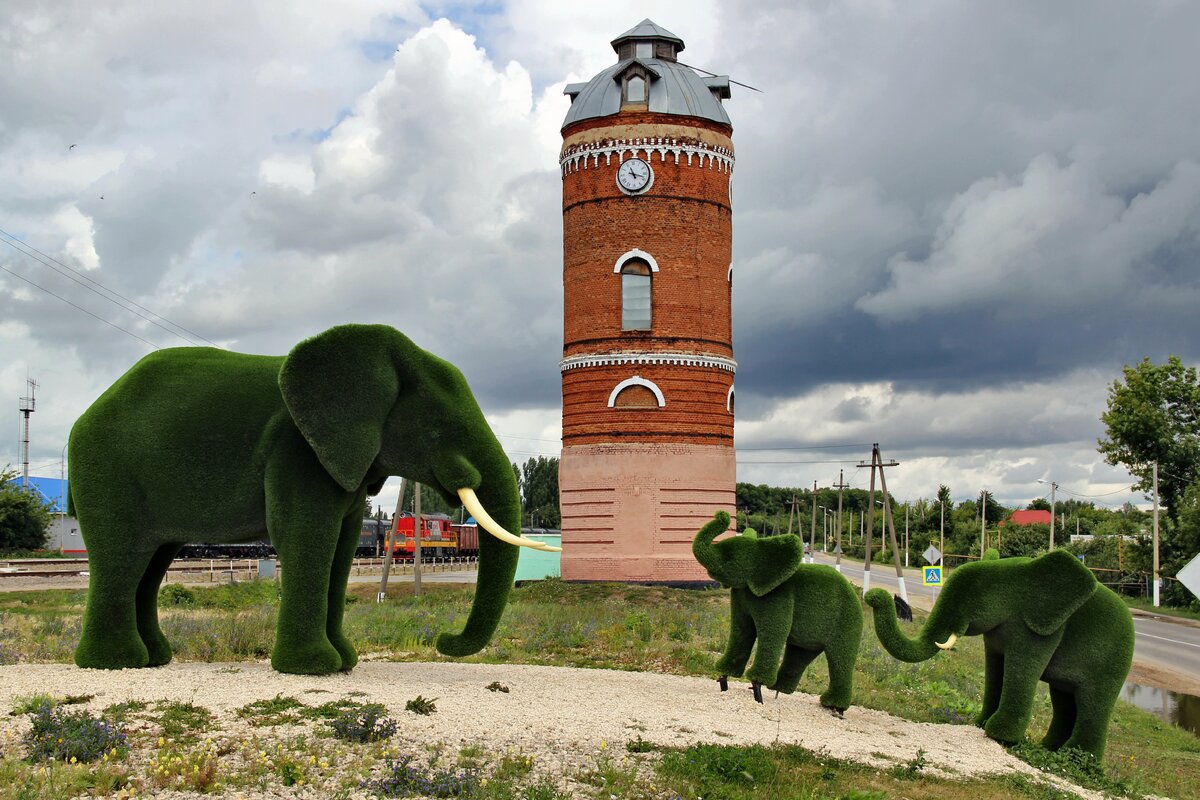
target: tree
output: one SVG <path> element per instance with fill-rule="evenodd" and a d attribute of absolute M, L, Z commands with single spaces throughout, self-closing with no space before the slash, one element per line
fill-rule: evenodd
<path fill-rule="evenodd" d="M 1107 410 L 1100 416 L 1106 427 L 1107 438 L 1098 441 L 1098 448 L 1109 464 L 1123 466 L 1140 479 L 1135 488 L 1148 492 L 1152 490 L 1153 463 L 1158 463 L 1159 493 L 1168 516 L 1178 520 L 1181 500 L 1188 487 L 1200 477 L 1200 386 L 1195 368 L 1184 366 L 1178 357 L 1170 356 L 1166 364 L 1155 365 L 1147 357 L 1134 367 L 1124 366 L 1124 380 L 1114 381 L 1109 390 Z"/>
<path fill-rule="evenodd" d="M 559 459 L 540 456 L 528 459 L 520 468 L 519 481 L 526 518 L 532 527 L 560 528 L 561 522 L 558 477 Z"/>
<path fill-rule="evenodd" d="M 17 549 L 30 550 L 44 547 L 47 539 L 47 529 L 51 521 L 49 505 L 13 481 L 17 473 L 6 466 L 0 473 L 0 551 Z"/>

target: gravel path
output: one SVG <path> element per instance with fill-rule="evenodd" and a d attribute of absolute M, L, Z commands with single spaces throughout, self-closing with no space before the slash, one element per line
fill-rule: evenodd
<path fill-rule="evenodd" d="M 513 751 L 535 756 L 538 764 L 564 776 L 595 764 L 595 758 L 610 745 L 614 755 L 625 753 L 624 743 L 638 737 L 658 745 L 792 743 L 835 757 L 886 767 L 914 759 L 922 750 L 932 773 L 963 776 L 1013 772 L 1046 778 L 971 726 L 917 723 L 855 706 L 841 720 L 819 706 L 815 695 L 766 696 L 764 705 L 754 703 L 746 684 L 731 683 L 730 692 L 720 693 L 714 680 L 645 673 L 521 665 L 365 662 L 349 674 L 310 678 L 276 673 L 266 664 L 175 663 L 158 669 L 110 671 L 84 670 L 65 665 L 33 664 L 0 667 L 0 709 L 12 708 L 13 699 L 37 693 L 96 695 L 88 707 L 94 711 L 127 699 L 184 701 L 200 705 L 217 714 L 220 732 L 234 737 L 251 731 L 272 736 L 271 729 L 251 729 L 233 714 L 238 707 L 283 693 L 314 705 L 359 691 L 359 700 L 383 703 L 401 726 L 399 737 L 407 742 L 443 741 L 451 751 L 466 746 L 482 746 L 493 752 Z M 421 716 L 403 710 L 405 703 L 418 695 L 437 699 L 437 714 Z M 28 724 L 23 718 L 0 717 L 0 741 L 10 742 Z M 510 688 L 508 694 L 486 689 L 494 680 Z M 272 797 L 239 792 L 228 797 Z M 161 791 L 157 797 L 191 796 Z M 323 796 L 318 794 L 288 792 L 287 796 Z M 1092 796 L 1056 780 L 1056 785 Z"/>

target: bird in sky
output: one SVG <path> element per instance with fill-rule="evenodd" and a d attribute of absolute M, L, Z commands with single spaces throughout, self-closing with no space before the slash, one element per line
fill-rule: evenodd
<path fill-rule="evenodd" d="M 78 145 L 74 144 L 71 144 L 68 149 L 70 150 L 75 148 Z"/>

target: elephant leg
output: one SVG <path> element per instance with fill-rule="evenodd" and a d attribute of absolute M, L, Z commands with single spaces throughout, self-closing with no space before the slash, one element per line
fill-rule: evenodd
<path fill-rule="evenodd" d="M 985 666 L 984 689 L 981 713 L 975 718 L 975 725 L 984 728 L 999 706 L 1004 678 L 1004 654 L 985 651 Z"/>
<path fill-rule="evenodd" d="M 767 626 L 757 626 L 758 634 L 757 644 L 752 665 L 746 673 L 746 677 L 754 684 L 769 685 L 775 685 L 783 656 L 787 637 L 786 629 L 782 631 L 778 631 Z"/>
<path fill-rule="evenodd" d="M 327 632 L 331 575 L 341 521 L 320 523 L 321 515 L 305 512 L 305 508 L 278 502 L 282 508 L 269 523 L 270 536 L 276 548 L 282 569 L 280 606 L 278 615 L 276 640 L 271 659 L 272 667 L 279 672 L 299 674 L 329 674 L 342 668 L 342 659 L 338 649 L 330 642 Z"/>
<path fill-rule="evenodd" d="M 828 690 L 820 696 L 821 705 L 843 713 L 852 703 L 854 670 L 858 655 L 859 637 L 855 636 L 853 640 L 842 643 L 838 646 L 830 646 L 825 649 L 830 680 Z"/>
<path fill-rule="evenodd" d="M 815 658 L 820 655 L 820 650 L 805 649 L 795 645 L 789 644 L 785 647 L 782 663 L 778 672 L 775 682 L 767 687 L 770 690 L 788 694 L 794 693 L 803 673 Z"/>
<path fill-rule="evenodd" d="M 341 657 L 341 670 L 346 671 L 353 669 L 357 662 L 357 655 L 354 647 L 344 635 L 342 629 L 348 579 L 359 540 L 361 521 L 355 517 L 343 520 L 331 572 L 328 597 L 328 614 L 326 626 L 326 633 L 329 640 Z"/>
<path fill-rule="evenodd" d="M 725 652 L 716 665 L 716 670 L 723 676 L 741 677 L 752 651 L 757 634 L 753 618 L 743 609 L 735 596 L 731 602 L 731 611 L 730 632 Z"/>
<path fill-rule="evenodd" d="M 1002 685 L 1000 689 L 999 703 L 984 725 L 984 729 L 989 737 L 999 742 L 1014 743 L 1023 739 L 1032 714 L 1034 698 L 1038 681 L 1049 658 L 1038 658 L 1037 654 L 1024 653 L 1024 659 L 1009 652 L 1003 660 Z"/>
<path fill-rule="evenodd" d="M 89 551 L 89 587 L 80 640 L 75 651 L 75 662 L 79 667 L 110 669 L 146 667 L 150 662 L 149 651 L 139 632 L 137 600 L 138 589 L 155 552 L 95 545 Z M 115 543 L 122 540 L 122 531 L 115 529 L 122 526 L 108 526 L 87 520 L 91 542 Z"/>
<path fill-rule="evenodd" d="M 1105 750 L 1108 729 L 1113 709 L 1121 691 L 1125 674 L 1123 671 L 1119 679 L 1099 680 L 1086 686 L 1077 687 L 1074 697 L 1076 714 L 1074 727 L 1069 738 L 1063 743 L 1063 747 L 1073 747 L 1093 754 L 1099 759 L 1103 759 Z"/>
<path fill-rule="evenodd" d="M 1052 718 L 1046 734 L 1041 743 L 1044 748 L 1053 751 L 1060 749 L 1069 738 L 1075 727 L 1077 714 L 1076 699 L 1073 692 L 1055 687 L 1051 685 L 1048 690 L 1052 708 Z"/>
<path fill-rule="evenodd" d="M 172 657 L 171 649 L 159 626 L 158 613 L 158 592 L 163 578 L 169 566 L 181 548 L 181 544 L 169 544 L 161 547 L 155 552 L 137 588 L 136 601 L 137 628 L 140 637 L 148 650 L 148 666 L 159 666 L 169 663 Z"/>

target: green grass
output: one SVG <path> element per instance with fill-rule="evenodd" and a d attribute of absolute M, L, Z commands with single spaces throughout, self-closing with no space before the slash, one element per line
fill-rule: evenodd
<path fill-rule="evenodd" d="M 603 584 L 568 584 L 553 579 L 516 588 L 491 646 L 464 661 L 611 668 L 709 677 L 728 631 L 728 592 Z M 917 759 L 881 770 L 838 762 L 795 748 L 724 748 L 698 753 L 645 748 L 640 736 L 601 755 L 581 780 L 596 797 L 670 797 L 666 786 L 680 798 L 749 797 L 766 786 L 792 788 L 779 797 L 914 797 L 1054 797 L 1053 790 L 1015 777 L 968 782 L 935 781 Z M 918 721 L 969 725 L 978 710 L 983 678 L 982 644 L 978 636 L 960 639 L 955 651 L 916 665 L 898 662 L 880 648 L 867 615 L 855 681 L 855 704 Z M 1062 773 L 1099 791 L 1153 792 L 1175 798 L 1200 797 L 1200 739 L 1122 701 L 1114 712 L 1104 770 L 1093 774 L 1027 743 L 1013 752 L 1048 772 Z M 161 609 L 162 625 L 180 661 L 235 661 L 262 660 L 270 653 L 278 601 L 276 583 L 267 581 L 170 591 L 186 601 Z M 438 633 L 464 625 L 474 587 L 428 584 L 420 597 L 413 596 L 411 584 L 392 585 L 385 603 L 373 602 L 377 585 L 353 584 L 345 628 L 359 650 L 405 661 L 449 661 L 432 647 Z M 70 662 L 85 594 L 77 589 L 0 594 L 0 640 L 23 661 Z M 152 720 L 171 743 L 171 770 L 186 761 L 205 775 L 211 759 L 199 751 L 185 710 L 133 704 L 105 709 L 107 718 Z M 521 754 L 506 765 L 491 754 L 480 762 L 502 774 L 483 797 L 572 797 L 571 788 L 535 772 L 519 775 Z M 314 706 L 283 696 L 242 709 L 247 715 L 270 724 L 307 725 L 353 709 L 349 698 Z M 271 769 L 259 766 L 260 756 L 221 756 L 238 767 L 219 766 L 211 780 L 250 786 L 275 780 L 273 769 L 312 777 L 312 764 L 270 751 Z M 1050 708 L 1045 686 L 1040 687 L 1028 736 L 1036 743 L 1050 722 Z M 817 695 L 828 685 L 825 661 L 819 658 L 807 672 L 799 691 Z M 675 776 L 668 767 L 681 757 L 713 761 L 711 768 Z M 637 775 L 626 774 L 623 759 L 648 759 Z M 640 787 L 660 763 L 654 782 L 660 794 L 647 794 Z M 384 763 L 382 748 L 363 761 L 363 771 Z M 316 728 L 302 748 L 329 748 L 314 741 L 324 736 Z M 165 729 L 179 714 L 178 731 Z M 800 696 L 780 702 L 816 702 Z M 748 768 L 731 771 L 741 758 Z M 755 780 L 743 786 L 745 771 Z"/>
<path fill-rule="evenodd" d="M 1150 599 L 1139 597 L 1129 597 L 1123 596 L 1122 598 L 1130 608 L 1136 609 L 1159 615 L 1190 619 L 1200 621 L 1200 603 L 1193 602 L 1192 606 L 1186 607 L 1159 606 L 1155 607 Z"/>

